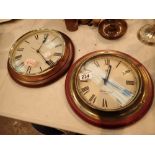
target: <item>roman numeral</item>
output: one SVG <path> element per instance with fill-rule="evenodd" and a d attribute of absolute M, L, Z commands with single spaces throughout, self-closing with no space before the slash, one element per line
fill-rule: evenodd
<path fill-rule="evenodd" d="M 23 48 L 18 48 L 17 51 L 23 51 L 25 49 Z"/>
<path fill-rule="evenodd" d="M 93 94 L 89 99 L 90 102 L 95 103 L 97 97 Z"/>
<path fill-rule="evenodd" d="M 110 65 L 110 59 L 105 59 L 105 65 Z"/>
<path fill-rule="evenodd" d="M 58 38 L 59 37 L 56 37 L 52 39 L 51 42 L 52 42 Z"/>
<path fill-rule="evenodd" d="M 22 62 L 16 67 L 20 68 L 24 66 L 24 62 Z"/>
<path fill-rule="evenodd" d="M 94 64 L 98 67 L 100 67 L 100 66 L 97 60 L 94 60 Z"/>
<path fill-rule="evenodd" d="M 45 43 L 48 37 L 48 34 L 44 34 L 44 38 L 43 43 Z"/>
<path fill-rule="evenodd" d="M 35 39 L 38 40 L 39 38 L 38 34 L 35 34 Z"/>
<path fill-rule="evenodd" d="M 28 66 L 26 73 L 29 74 L 30 74 L 31 70 L 31 66 Z"/>
<path fill-rule="evenodd" d="M 54 53 L 54 56 L 60 56 L 61 58 L 62 54 L 63 53 Z"/>
<path fill-rule="evenodd" d="M 120 65 L 121 61 L 116 65 L 116 68 Z"/>
<path fill-rule="evenodd" d="M 51 67 L 52 67 L 56 64 L 51 60 L 46 61 L 46 63 Z"/>
<path fill-rule="evenodd" d="M 25 42 L 29 44 L 30 42 L 29 43 L 26 39 Z"/>
<path fill-rule="evenodd" d="M 82 88 L 81 87 L 81 91 L 82 91 L 84 95 L 89 92 L 89 86 L 87 86 Z"/>
<path fill-rule="evenodd" d="M 22 58 L 22 55 L 19 55 L 15 56 L 15 59 L 18 60 Z"/>
<path fill-rule="evenodd" d="M 103 98 L 102 103 L 103 108 L 104 107 L 108 107 L 107 102 L 107 100 Z"/>
<path fill-rule="evenodd" d="M 42 72 L 42 68 L 40 67 L 41 72 Z"/>
<path fill-rule="evenodd" d="M 123 72 L 123 75 L 125 75 L 130 72 L 131 72 L 131 70 L 127 70 Z"/>
<path fill-rule="evenodd" d="M 129 85 L 134 85 L 135 83 L 135 81 L 132 81 L 126 80 L 126 84 Z"/>
<path fill-rule="evenodd" d="M 54 47 L 56 48 L 62 46 L 62 44 L 59 44 Z"/>

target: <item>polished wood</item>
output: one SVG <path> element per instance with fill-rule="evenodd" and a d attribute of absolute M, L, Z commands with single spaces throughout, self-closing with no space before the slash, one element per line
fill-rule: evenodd
<path fill-rule="evenodd" d="M 98 26 L 102 20 L 100 19 L 93 19 L 92 22 L 93 25 L 97 27 L 98 27 Z"/>
<path fill-rule="evenodd" d="M 68 36 L 61 32 L 58 32 L 61 34 L 65 41 L 66 46 L 65 49 L 65 53 L 64 55 L 58 62 L 54 67 L 53 69 L 43 74 L 34 76 L 30 76 L 19 74 L 11 67 L 10 62 L 9 64 L 10 59 L 8 59 L 8 61 L 7 65 L 9 73 L 14 80 L 20 84 L 21 84 L 28 87 L 37 87 L 44 86 L 57 80 L 65 74 L 69 68 L 73 61 L 74 57 L 74 46 L 71 40 Z"/>
<path fill-rule="evenodd" d="M 144 66 L 138 61 L 134 58 L 127 54 L 122 53 L 117 51 L 110 51 L 116 53 L 118 53 L 116 54 L 125 58 L 128 58 L 129 63 L 130 62 L 137 67 L 141 76 L 142 84 L 142 89 L 138 97 L 131 106 L 127 107 L 127 108 L 117 112 L 118 111 L 112 112 L 105 112 L 93 109 L 82 102 L 79 98 L 75 91 L 74 95 L 76 96 L 76 101 L 73 97 L 73 93 L 71 92 L 75 89 L 73 84 L 72 85 L 72 80 L 76 78 L 74 77 L 73 79 L 73 73 L 76 74 L 75 71 L 76 67 L 80 65 L 85 59 L 88 59 L 94 56 L 96 56 L 97 52 L 102 52 L 100 51 L 95 51 L 84 56 L 75 62 L 70 69 L 67 75 L 65 83 L 65 89 L 66 95 L 68 102 L 77 115 L 83 119 L 84 120 L 94 125 L 106 128 L 116 128 L 132 124 L 142 118 L 145 114 L 150 108 L 151 107 L 154 95 L 154 88 L 152 80 L 150 75 Z M 105 53 L 107 51 L 101 50 Z"/>
<path fill-rule="evenodd" d="M 92 19 L 80 19 L 78 20 L 79 24 L 84 25 L 89 25 L 90 22 L 91 24 Z"/>
<path fill-rule="evenodd" d="M 78 30 L 78 24 L 79 26 L 78 19 L 65 19 L 65 23 L 67 30 L 71 31 L 75 31 Z"/>

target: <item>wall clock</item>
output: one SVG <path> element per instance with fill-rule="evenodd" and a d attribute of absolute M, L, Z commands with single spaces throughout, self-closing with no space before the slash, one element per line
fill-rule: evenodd
<path fill-rule="evenodd" d="M 138 120 L 147 112 L 150 107 L 152 103 L 153 97 L 153 84 L 150 76 L 148 72 L 144 66 L 139 62 L 135 59 L 128 55 L 117 51 L 109 50 L 103 50 L 90 53 L 86 55 L 81 58 L 76 62 L 72 66 L 69 71 L 66 78 L 65 88 L 67 99 L 70 105 L 77 114 L 82 118 L 88 122 L 98 126 L 110 128 L 114 128 L 124 126 L 133 123 Z"/>
<path fill-rule="evenodd" d="M 66 35 L 58 31 L 54 30 L 42 29 L 38 29 L 40 30 L 34 30 L 27 33 L 20 37 L 13 45 L 11 49 L 9 54 L 8 65 L 8 70 L 12 78 L 19 83 L 26 86 L 33 87 L 43 86 L 44 85 L 53 82 L 63 75 L 68 69 L 71 64 L 73 60 L 74 54 L 74 47 L 72 42 L 70 38 Z"/>

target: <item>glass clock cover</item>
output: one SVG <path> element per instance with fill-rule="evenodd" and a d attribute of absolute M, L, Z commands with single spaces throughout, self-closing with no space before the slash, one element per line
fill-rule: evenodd
<path fill-rule="evenodd" d="M 143 65 L 135 59 L 128 55 L 117 51 L 109 50 L 102 50 L 100 51 L 96 51 L 88 54 L 76 61 L 67 74 L 65 87 L 67 100 L 75 112 L 81 117 L 88 122 L 99 126 L 111 128 L 118 127 L 130 124 L 136 121 L 142 117 L 148 110 L 152 103 L 153 97 L 153 84 L 151 78 L 149 74 Z"/>
<path fill-rule="evenodd" d="M 70 39 L 64 34 L 60 32 L 53 30 L 49 30 L 45 29 L 43 30 L 37 30 L 31 31 L 25 34 L 20 38 L 16 41 L 11 50 L 9 56 L 8 67 L 10 75 L 17 81 L 28 86 L 39 85 L 43 84 L 58 78 L 58 76 L 62 75 L 67 69 L 73 60 L 74 52 L 73 44 L 72 43 Z"/>

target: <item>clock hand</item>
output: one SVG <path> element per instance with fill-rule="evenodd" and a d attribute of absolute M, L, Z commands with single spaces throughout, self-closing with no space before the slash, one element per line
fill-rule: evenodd
<path fill-rule="evenodd" d="M 47 33 L 44 37 L 44 41 L 43 39 L 41 46 L 40 44 L 40 47 L 36 50 L 39 51 L 43 45 L 46 41 L 48 37 L 48 35 Z"/>
<path fill-rule="evenodd" d="M 106 75 L 104 79 L 104 84 L 106 84 L 109 78 L 110 73 L 111 71 L 111 67 L 112 69 L 111 65 L 108 65 L 108 69 L 106 71 Z"/>
<path fill-rule="evenodd" d="M 51 60 L 47 60 L 40 51 L 41 50 L 36 50 L 35 48 L 31 47 L 31 48 L 37 52 L 44 60 L 46 64 L 48 64 L 51 68 L 54 64 L 55 63 Z"/>
<path fill-rule="evenodd" d="M 118 101 L 121 106 L 124 106 L 126 103 L 131 97 L 132 96 L 126 96 L 119 91 L 115 90 L 109 86 L 107 84 L 106 87 L 104 86 L 101 87 L 101 91 L 104 90 L 105 91 L 111 96 Z"/>
<path fill-rule="evenodd" d="M 106 76 L 105 72 L 101 69 L 92 64 L 90 64 L 85 67 L 85 68 L 91 70 L 91 71 L 94 76 L 92 79 L 92 81 L 93 79 L 95 83 L 99 83 L 96 78 L 102 79 L 103 81 L 104 82 L 106 78 Z M 120 92 L 125 96 L 127 96 L 131 97 L 133 95 L 132 92 L 129 91 L 125 88 L 111 79 L 110 78 L 107 82 L 106 80 L 107 86 L 107 87 L 111 86 L 111 88 L 116 89 Z M 111 68 L 109 67 L 108 71 L 109 70 L 110 73 Z M 108 75 L 107 77 L 109 78 Z"/>
<path fill-rule="evenodd" d="M 115 82 L 111 80 L 107 81 L 107 84 L 111 86 L 116 89 L 124 95 L 124 96 L 129 97 L 133 96 L 132 92 L 131 92 L 122 86 Z"/>
<path fill-rule="evenodd" d="M 101 88 L 101 90 L 103 89 L 104 90 L 111 91 L 110 95 L 117 100 L 120 104 L 122 107 L 127 101 L 127 100 L 133 96 L 132 92 L 131 92 L 116 82 L 111 79 L 109 79 L 109 75 L 108 74 L 110 74 L 111 68 L 112 67 L 108 67 L 108 70 L 107 75 L 103 70 L 99 68 L 92 64 L 88 64 L 90 65 L 85 66 L 85 68 L 90 70 L 93 76 L 93 78 L 91 78 L 92 81 L 98 85 L 100 85 L 100 82 L 104 83 L 106 78 L 107 79 L 106 84 L 103 88 Z M 100 80 L 101 78 L 101 82 Z"/>
<path fill-rule="evenodd" d="M 37 53 L 41 55 L 41 57 L 45 60 L 46 64 L 47 64 L 51 67 L 53 67 L 55 63 L 51 60 L 44 59 L 46 58 L 39 52 L 41 51 L 37 51 Z"/>
<path fill-rule="evenodd" d="M 37 53 L 41 55 L 41 56 L 45 61 L 46 62 L 47 61 L 44 56 L 39 52 L 41 51 L 37 51 Z"/>

